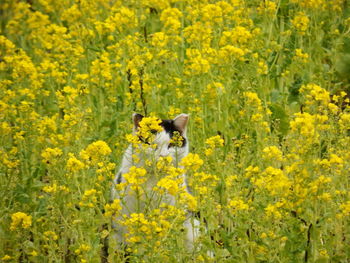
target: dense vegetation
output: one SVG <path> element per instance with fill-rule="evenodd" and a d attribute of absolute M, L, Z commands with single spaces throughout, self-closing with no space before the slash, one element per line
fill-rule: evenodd
<path fill-rule="evenodd" d="M 201 1 L 187 0 L 79 0 L 34 0 L 22 1 L 2 0 L 0 4 L 0 230 L 0 260 L 6 262 L 101 262 L 108 255 L 109 262 L 125 262 L 125 251 L 118 249 L 113 238 L 112 220 L 128 228 L 130 262 L 349 262 L 350 258 L 350 176 L 350 114 L 349 110 L 350 66 L 350 10 L 346 0 L 246 0 Z M 182 163 L 194 196 L 184 194 L 176 177 L 184 171 L 173 166 L 167 157 L 130 170 L 128 184 L 139 190 L 151 170 L 162 176 L 155 191 L 174 195 L 178 201 L 175 206 L 160 204 L 160 208 L 122 217 L 119 201 L 109 202 L 112 181 L 127 145 L 133 141 L 131 116 L 133 112 L 168 119 L 180 113 L 191 114 L 188 132 L 191 155 Z M 182 224 L 186 209 L 201 213 L 202 230 L 194 251 L 187 251 L 183 241 Z"/>

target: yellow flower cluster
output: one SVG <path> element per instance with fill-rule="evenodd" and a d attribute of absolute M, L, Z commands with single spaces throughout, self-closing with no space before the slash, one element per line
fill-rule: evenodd
<path fill-rule="evenodd" d="M 317 135 L 315 129 L 315 120 L 314 116 L 308 113 L 297 113 L 296 115 L 295 113 L 296 118 L 290 122 L 291 129 L 294 131 L 298 131 L 300 134 L 306 137 L 313 137 Z"/>
<path fill-rule="evenodd" d="M 309 59 L 309 55 L 307 53 L 303 53 L 302 49 L 296 49 L 295 52 L 295 59 L 298 61 L 300 61 L 304 63 L 307 63 Z"/>
<path fill-rule="evenodd" d="M 55 183 L 54 184 L 45 186 L 42 189 L 43 191 L 47 193 L 51 193 L 53 194 L 57 192 L 58 191 L 60 191 L 68 193 L 71 190 L 67 187 L 62 185 L 60 186 Z"/>
<path fill-rule="evenodd" d="M 283 155 L 281 151 L 278 147 L 274 146 L 268 146 L 263 149 L 263 158 L 267 160 L 274 161 L 282 161 L 283 159 Z"/>
<path fill-rule="evenodd" d="M 259 7 L 257 9 L 258 13 L 262 14 L 266 14 L 270 16 L 274 15 L 276 13 L 277 7 L 276 3 L 268 0 L 269 1 L 264 1 L 260 3 Z"/>
<path fill-rule="evenodd" d="M 209 148 L 205 149 L 205 155 L 208 156 L 213 154 L 215 148 L 220 147 L 222 147 L 224 144 L 224 140 L 218 135 L 208 138 L 205 142 L 205 144 L 209 146 L 207 147 Z"/>
<path fill-rule="evenodd" d="M 32 216 L 27 215 L 26 213 L 20 212 L 16 212 L 11 215 L 12 223 L 11 221 L 10 230 L 12 231 L 16 230 L 19 227 L 21 227 L 25 229 L 29 228 L 32 224 Z"/>
<path fill-rule="evenodd" d="M 244 92 L 243 96 L 247 99 L 247 103 L 251 106 L 252 106 L 256 107 L 259 110 L 261 110 L 261 101 L 256 93 L 252 92 Z"/>
<path fill-rule="evenodd" d="M 130 185 L 130 188 L 137 193 L 140 194 L 142 193 L 142 187 L 143 183 L 148 179 L 144 176 L 146 176 L 147 172 L 144 168 L 140 168 L 133 166 L 129 169 L 129 172 L 123 175 L 126 181 L 127 185 Z"/>
<path fill-rule="evenodd" d="M 85 259 L 87 255 L 87 253 L 91 250 L 91 246 L 87 244 L 81 244 L 78 248 L 74 250 L 74 252 L 78 257 L 79 258 L 81 263 L 85 263 L 89 262 Z"/>
<path fill-rule="evenodd" d="M 229 200 L 228 207 L 232 212 L 234 214 L 240 211 L 245 211 L 249 210 L 249 205 L 242 200 L 242 199 L 237 198 L 233 200 Z"/>
<path fill-rule="evenodd" d="M 82 207 L 86 207 L 93 208 L 95 205 L 97 201 L 97 196 L 96 196 L 98 193 L 96 189 L 88 189 L 90 190 L 85 190 L 84 195 L 83 193 L 82 199 L 79 203 L 80 206 Z"/>
<path fill-rule="evenodd" d="M 312 110 L 309 108 L 316 107 L 317 112 L 318 111 L 319 111 L 318 107 L 321 107 L 326 109 L 329 108 L 330 102 L 330 93 L 318 85 L 311 83 L 310 84 L 304 85 L 300 88 L 300 93 L 304 95 L 306 99 L 307 110 Z"/>
<path fill-rule="evenodd" d="M 265 207 L 265 212 L 267 217 L 272 218 L 275 220 L 280 220 L 282 217 L 282 212 L 280 211 L 282 206 L 284 205 L 284 202 L 278 202 L 275 204 L 268 204 L 266 208 Z"/>
<path fill-rule="evenodd" d="M 272 196 L 277 195 L 284 196 L 282 195 L 287 195 L 292 183 L 285 173 L 280 169 L 269 166 L 262 173 L 256 177 L 253 177 L 250 179 L 252 183 L 262 190 L 266 189 Z"/>
<path fill-rule="evenodd" d="M 87 146 L 86 149 L 81 151 L 80 154 L 81 158 L 89 162 L 91 161 L 92 164 L 96 164 L 101 161 L 112 152 L 110 148 L 105 141 L 96 141 Z"/>
<path fill-rule="evenodd" d="M 292 0 L 290 1 L 299 5 L 304 8 L 308 8 L 318 10 L 324 10 L 328 8 L 328 9 L 336 11 L 341 11 L 344 4 L 344 0 L 332 0 L 328 1 L 324 0 Z"/>
<path fill-rule="evenodd" d="M 186 69 L 185 74 L 190 75 L 195 74 L 193 75 L 198 75 L 208 73 L 210 69 L 210 64 L 209 62 L 202 54 L 198 49 L 186 49 L 186 54 L 187 58 L 185 61 Z"/>
<path fill-rule="evenodd" d="M 267 108 L 263 107 L 262 104 L 261 100 L 255 92 L 248 92 L 243 92 L 243 96 L 247 105 L 247 110 L 243 110 L 239 112 L 241 116 L 246 116 L 251 119 L 254 123 L 259 124 L 259 127 L 263 129 L 261 130 L 265 132 L 270 132 L 270 129 L 267 121 L 265 121 L 271 113 L 271 111 Z"/>
<path fill-rule="evenodd" d="M 178 180 L 172 176 L 167 176 L 162 178 L 157 182 L 157 186 L 159 189 L 158 191 L 162 194 L 164 194 L 164 190 L 165 188 L 166 192 L 173 196 L 176 196 L 180 190 L 179 184 L 180 186 L 182 182 L 181 181 L 183 180 L 180 180 L 180 184 Z"/>
<path fill-rule="evenodd" d="M 160 18 L 160 21 L 164 24 L 164 28 L 166 29 L 169 34 L 178 34 L 179 30 L 181 26 L 181 22 L 180 19 L 183 15 L 179 9 L 175 8 L 168 8 L 162 11 Z"/>
<path fill-rule="evenodd" d="M 160 242 L 165 236 L 169 231 L 173 230 L 180 225 L 181 221 L 184 220 L 185 212 L 173 206 L 167 205 L 163 204 L 165 205 L 161 205 L 162 210 L 160 209 L 155 209 L 147 216 L 142 213 L 132 213 L 129 217 L 125 217 L 121 224 L 125 226 L 128 231 L 125 235 L 126 241 L 130 243 L 131 245 L 137 243 L 141 242 L 143 240 L 147 240 L 147 244 L 153 248 L 160 246 Z M 170 224 L 171 221 L 173 225 Z"/>
<path fill-rule="evenodd" d="M 199 195 L 205 199 L 205 197 L 209 195 L 214 191 L 216 186 L 218 185 L 219 179 L 216 175 L 208 174 L 204 172 L 196 172 L 188 183 L 193 191 L 198 195 Z"/>
<path fill-rule="evenodd" d="M 47 148 L 41 153 L 41 157 L 44 159 L 42 161 L 47 164 L 52 165 L 56 164 L 57 162 L 57 158 L 61 156 L 63 153 L 61 149 L 57 148 Z"/>
<path fill-rule="evenodd" d="M 175 131 L 173 134 L 173 136 L 170 141 L 170 144 L 174 146 L 175 147 L 182 147 L 184 139 L 178 131 Z"/>
<path fill-rule="evenodd" d="M 111 204 L 106 204 L 104 208 L 105 210 L 104 216 L 109 217 L 114 217 L 118 215 L 121 209 L 122 209 L 120 200 L 119 199 L 115 199 Z"/>
<path fill-rule="evenodd" d="M 43 233 L 46 241 L 50 241 L 50 240 L 54 241 L 58 240 L 59 237 L 58 236 L 55 232 L 51 231 L 46 231 Z"/>
<path fill-rule="evenodd" d="M 69 155 L 70 157 L 67 161 L 66 167 L 69 172 L 77 172 L 85 168 L 85 166 L 83 162 L 77 159 L 74 155 L 70 153 Z"/>
<path fill-rule="evenodd" d="M 350 114 L 345 112 L 340 115 L 339 124 L 341 128 L 345 131 L 349 130 L 350 128 Z"/>
<path fill-rule="evenodd" d="M 179 202 L 184 208 L 189 210 L 190 211 L 197 211 L 198 205 L 197 199 L 194 196 L 187 192 L 182 192 L 184 193 L 181 193 L 179 198 Z"/>
<path fill-rule="evenodd" d="M 201 45 L 206 48 L 210 47 L 210 45 L 212 37 L 212 29 L 201 22 L 197 22 L 185 28 L 183 32 L 187 42 L 191 44 L 197 44 Z"/>
<path fill-rule="evenodd" d="M 258 63 L 258 67 L 257 71 L 259 75 L 260 74 L 264 75 L 268 74 L 268 67 L 266 63 L 266 62 L 263 61 L 259 61 Z"/>
<path fill-rule="evenodd" d="M 157 132 L 160 132 L 164 129 L 162 128 L 164 127 L 160 126 L 161 120 L 155 117 L 145 117 L 140 121 L 138 129 L 136 134 L 145 142 L 151 142 L 153 138 L 153 134 Z"/>
<path fill-rule="evenodd" d="M 310 20 L 304 12 L 298 12 L 296 16 L 295 16 L 291 22 L 294 27 L 298 32 L 300 35 L 304 35 L 309 25 Z"/>
<path fill-rule="evenodd" d="M 212 100 L 214 101 L 220 95 L 222 95 L 226 93 L 225 88 L 223 84 L 219 82 L 212 82 L 206 86 L 206 90 L 205 92 L 208 97 Z"/>
<path fill-rule="evenodd" d="M 252 38 L 253 38 L 253 34 L 246 28 L 242 26 L 237 26 L 232 29 L 232 31 L 224 31 L 220 40 L 219 45 L 224 46 L 228 44 L 243 46 L 247 45 Z"/>
<path fill-rule="evenodd" d="M 339 206 L 340 211 L 341 212 L 337 214 L 337 217 L 341 217 L 348 216 L 350 215 L 350 201 L 348 201 L 344 203 Z"/>
<path fill-rule="evenodd" d="M 205 162 L 201 159 L 200 158 L 198 154 L 194 154 L 190 153 L 188 155 L 181 160 L 180 165 L 185 167 L 186 171 L 187 170 L 197 171 L 203 164 Z"/>

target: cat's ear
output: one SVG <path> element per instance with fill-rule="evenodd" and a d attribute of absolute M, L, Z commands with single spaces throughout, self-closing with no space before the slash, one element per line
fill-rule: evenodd
<path fill-rule="evenodd" d="M 134 113 L 133 112 L 132 118 L 134 125 L 133 130 L 136 131 L 138 129 L 139 125 L 139 124 L 144 116 L 140 114 Z"/>
<path fill-rule="evenodd" d="M 189 118 L 189 115 L 183 113 L 177 116 L 173 119 L 174 122 L 174 126 L 183 134 L 185 134 Z"/>

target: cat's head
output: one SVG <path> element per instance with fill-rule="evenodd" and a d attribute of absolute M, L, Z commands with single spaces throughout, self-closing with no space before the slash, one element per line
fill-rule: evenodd
<path fill-rule="evenodd" d="M 189 115 L 183 113 L 172 119 L 159 120 L 160 131 L 153 131 L 152 141 L 144 141 L 144 138 L 139 136 L 139 140 L 146 144 L 153 145 L 153 151 L 149 149 L 151 153 L 151 151 L 158 157 L 163 156 L 161 157 L 171 156 L 175 160 L 180 160 L 188 154 L 188 140 L 186 134 Z M 139 135 L 140 124 L 144 118 L 144 115 L 134 113 L 132 117 L 134 125 L 134 134 Z"/>

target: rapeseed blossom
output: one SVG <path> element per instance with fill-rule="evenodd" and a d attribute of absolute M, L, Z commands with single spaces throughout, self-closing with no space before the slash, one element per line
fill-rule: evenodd
<path fill-rule="evenodd" d="M 296 16 L 294 17 L 292 21 L 291 21 L 293 25 L 296 29 L 300 35 L 304 35 L 308 27 L 310 21 L 306 14 L 303 12 L 298 12 Z"/>
<path fill-rule="evenodd" d="M 43 159 L 42 161 L 47 164 L 52 165 L 56 164 L 57 162 L 57 158 L 61 156 L 63 154 L 62 150 L 56 147 L 57 148 L 47 148 L 42 152 L 41 156 Z"/>
<path fill-rule="evenodd" d="M 27 213 L 20 212 L 16 212 L 11 215 L 12 223 L 11 221 L 10 230 L 12 231 L 16 230 L 19 227 L 21 227 L 25 229 L 29 228 L 32 224 L 32 216 L 25 214 Z"/>
<path fill-rule="evenodd" d="M 142 184 L 147 180 L 146 176 L 147 172 L 146 169 L 142 168 L 138 168 L 134 166 L 132 166 L 129 170 L 129 172 L 123 175 L 128 185 L 130 185 L 131 189 L 135 191 L 136 192 L 141 192 L 142 190 Z"/>
<path fill-rule="evenodd" d="M 118 214 L 122 208 L 119 199 L 115 199 L 111 204 L 106 204 L 104 208 L 105 208 L 105 211 L 104 216 L 109 217 L 115 216 L 118 215 Z"/>
<path fill-rule="evenodd" d="M 268 160 L 275 161 L 281 161 L 283 160 L 283 156 L 281 151 L 275 146 L 268 146 L 270 147 L 265 147 L 263 150 L 263 158 Z"/>
<path fill-rule="evenodd" d="M 164 127 L 160 126 L 161 120 L 155 117 L 143 117 L 139 124 L 139 127 L 137 131 L 137 135 L 145 141 L 143 142 L 150 142 L 152 137 L 154 133 L 159 132 L 163 130 L 163 128 Z"/>
<path fill-rule="evenodd" d="M 67 163 L 66 167 L 68 171 L 72 172 L 76 172 L 82 169 L 84 169 L 85 166 L 84 163 L 77 159 L 73 154 L 69 154 L 70 156 L 70 157 L 67 161 Z"/>
<path fill-rule="evenodd" d="M 204 161 L 201 159 L 200 158 L 198 154 L 194 154 L 190 153 L 188 155 L 181 160 L 180 165 L 184 166 L 186 169 L 195 171 L 197 170 L 203 165 Z"/>
<path fill-rule="evenodd" d="M 222 147 L 224 144 L 224 140 L 218 135 L 216 136 L 215 136 L 208 138 L 205 142 L 208 146 L 208 147 L 205 151 L 205 155 L 209 156 L 210 155 L 211 155 L 216 147 Z"/>
<path fill-rule="evenodd" d="M 228 206 L 231 210 L 232 208 L 233 213 L 237 213 L 239 211 L 245 211 L 249 210 L 249 205 L 244 202 L 243 200 L 239 199 L 233 199 L 235 200 L 230 200 L 228 204 Z"/>
<path fill-rule="evenodd" d="M 87 161 L 91 161 L 93 164 L 97 164 L 99 161 L 103 160 L 103 158 L 111 153 L 111 150 L 107 143 L 103 141 L 96 141 L 87 146 L 86 149 L 81 151 L 80 154 L 81 158 Z"/>

